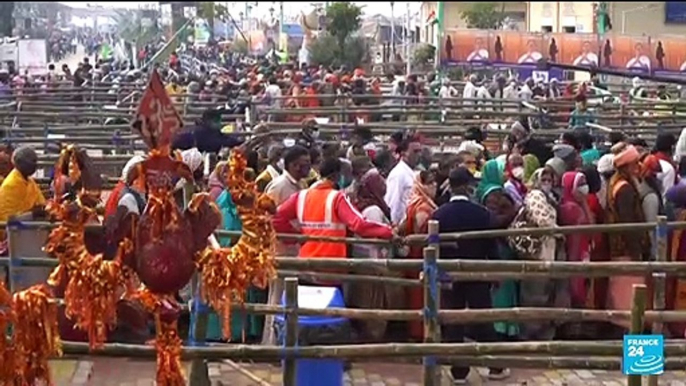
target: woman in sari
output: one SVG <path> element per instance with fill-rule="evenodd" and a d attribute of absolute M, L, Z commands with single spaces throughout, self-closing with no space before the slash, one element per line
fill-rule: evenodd
<path fill-rule="evenodd" d="M 512 153 L 507 157 L 507 161 L 505 173 L 506 181 L 504 185 L 505 190 L 512 200 L 516 208 L 520 208 L 523 203 L 527 190 L 524 182 L 525 170 L 523 157 L 517 153 Z"/>
<path fill-rule="evenodd" d="M 218 197 L 221 195 L 225 188 L 224 184 L 228 162 L 226 161 L 220 161 L 216 166 L 214 170 L 210 175 L 208 181 L 208 185 L 210 197 L 216 202 Z"/>
<path fill-rule="evenodd" d="M 427 171 L 423 171 L 416 174 L 407 209 L 406 221 L 404 228 L 406 235 L 419 234 L 428 234 L 428 221 L 437 207 L 434 201 L 437 189 L 437 184 L 434 173 Z M 406 292 L 406 297 L 409 309 L 423 309 L 424 305 L 423 292 L 420 287 L 407 287 Z M 413 321 L 409 323 L 409 334 L 411 339 L 419 341 L 423 339 L 424 332 L 422 323 L 419 321 Z M 409 250 L 409 257 L 419 259 L 423 258 L 421 247 L 411 246 Z M 418 272 L 413 271 L 406 274 L 407 278 L 418 279 Z"/>
<path fill-rule="evenodd" d="M 505 191 L 502 183 L 503 177 L 502 175 L 495 176 L 491 171 L 490 175 L 491 179 L 482 179 L 478 187 L 478 193 L 476 198 L 480 203 L 486 207 L 493 216 L 496 228 L 507 229 L 512 222 L 516 214 L 516 209 L 513 201 Z M 507 279 L 494 284 L 492 294 L 492 302 L 494 308 L 509 308 L 516 307 L 518 302 L 518 295 L 517 282 L 511 279 Z M 500 339 L 506 341 L 511 341 L 516 339 L 519 333 L 519 325 L 516 323 L 503 321 L 494 323 L 494 328 Z M 503 260 L 515 260 L 516 256 L 514 252 L 503 238 L 494 239 L 497 244 L 498 257 Z"/>
<path fill-rule="evenodd" d="M 376 169 L 371 168 L 364 173 L 357 184 L 353 203 L 365 219 L 379 223 L 390 224 L 390 210 L 384 200 L 386 189 L 385 180 Z M 372 309 L 397 309 L 404 296 L 400 287 L 386 285 L 382 283 L 368 283 L 362 282 L 350 284 L 345 292 L 347 305 L 353 308 Z M 365 320 L 358 323 L 359 331 L 365 340 L 378 341 L 382 339 L 386 330 L 387 320 Z M 353 258 L 387 259 L 391 257 L 389 247 L 372 245 L 358 244 L 352 246 Z M 385 269 L 380 269 L 370 274 L 388 276 L 389 272 Z M 365 274 L 371 273 L 365 270 Z"/>
<path fill-rule="evenodd" d="M 541 228 L 549 228 L 557 226 L 557 218 L 556 199 L 552 192 L 554 187 L 555 173 L 549 168 L 540 168 L 533 174 L 530 184 L 530 188 L 524 200 L 523 210 L 526 214 L 527 226 Z M 525 279 L 520 282 L 519 305 L 523 307 L 551 307 L 555 302 L 556 284 L 554 280 L 543 278 Z M 554 324 L 549 321 L 531 321 L 521 324 L 521 338 L 525 340 L 550 340 L 555 334 Z M 554 261 L 556 254 L 556 238 L 548 236 L 540 236 L 540 247 L 531 254 L 520 254 L 518 258 L 539 261 Z"/>
<path fill-rule="evenodd" d="M 634 146 L 623 143 L 619 143 L 611 148 L 614 156 L 615 173 L 610 180 L 607 193 L 608 194 L 606 216 L 607 224 L 636 223 L 645 223 L 641 197 L 638 188 L 639 184 L 640 168 L 639 162 L 640 154 Z M 647 231 L 637 231 L 615 232 L 608 234 L 611 261 L 643 261 L 644 257 L 650 255 L 650 239 Z M 634 284 L 646 284 L 646 278 L 638 276 L 614 276 L 609 278 L 609 284 L 608 309 L 630 310 L 632 305 L 632 288 Z M 629 328 L 628 322 L 617 323 L 620 327 Z"/>
<path fill-rule="evenodd" d="M 590 189 L 584 174 L 580 172 L 566 172 L 563 176 L 562 181 L 563 195 L 560 206 L 560 225 L 569 226 L 590 225 L 591 221 L 590 209 L 588 208 L 587 197 L 589 195 Z M 591 239 L 591 235 L 584 233 L 574 233 L 566 236 L 566 253 L 568 261 L 586 262 L 590 260 Z M 588 287 L 587 280 L 582 277 L 572 277 L 570 281 L 571 302 L 573 307 L 582 308 L 587 304 L 588 296 Z"/>

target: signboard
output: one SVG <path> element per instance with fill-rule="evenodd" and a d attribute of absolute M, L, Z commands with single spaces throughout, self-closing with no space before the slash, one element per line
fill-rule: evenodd
<path fill-rule="evenodd" d="M 490 65 L 504 67 L 535 68 L 539 60 L 544 59 L 554 63 L 582 66 L 620 69 L 638 72 L 686 72 L 686 37 L 668 36 L 630 36 L 612 33 L 603 35 L 602 39 L 597 34 L 587 33 L 564 34 L 493 30 L 458 30 L 446 30 L 441 53 L 442 64 Z"/>
<path fill-rule="evenodd" d="M 19 53 L 18 58 L 19 62 L 18 67 L 20 71 L 27 71 L 32 75 L 43 75 L 47 73 L 47 54 L 46 41 L 43 39 L 29 39 L 18 41 L 18 49 Z"/>
<path fill-rule="evenodd" d="M 686 24 L 686 2 L 682 1 L 665 1 L 665 23 L 671 23 Z"/>

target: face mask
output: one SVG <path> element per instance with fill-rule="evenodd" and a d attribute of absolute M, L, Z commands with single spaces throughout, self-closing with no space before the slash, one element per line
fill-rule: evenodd
<path fill-rule="evenodd" d="M 516 179 L 521 180 L 524 176 L 524 168 L 520 166 L 512 169 L 512 176 Z"/>
<path fill-rule="evenodd" d="M 540 188 L 543 192 L 548 193 L 550 193 L 551 192 L 553 187 L 552 184 L 553 183 L 542 183 L 540 186 Z"/>
<path fill-rule="evenodd" d="M 314 130 L 313 132 L 312 130 L 311 137 L 315 139 L 319 138 L 320 134 L 319 130 Z"/>
<path fill-rule="evenodd" d="M 588 195 L 589 193 L 589 187 L 588 185 L 584 185 L 577 188 L 577 192 L 582 195 Z"/>
<path fill-rule="evenodd" d="M 284 170 L 285 166 L 285 162 L 284 159 L 280 159 L 277 163 L 277 166 L 280 170 Z"/>

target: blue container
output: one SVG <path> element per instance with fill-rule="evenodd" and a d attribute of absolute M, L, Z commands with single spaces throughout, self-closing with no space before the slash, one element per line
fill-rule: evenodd
<path fill-rule="evenodd" d="M 343 386 L 344 361 L 335 359 L 300 359 L 296 361 L 297 386 Z M 298 286 L 298 307 L 319 309 L 334 308 L 346 308 L 342 292 L 337 287 L 326 287 Z M 348 325 L 348 319 L 339 317 L 311 316 L 299 316 L 298 320 L 299 330 L 299 336 L 307 335 L 311 337 L 310 341 L 303 342 L 299 339 L 300 346 L 317 344 L 317 330 L 330 331 L 338 325 Z M 277 338 L 280 344 L 285 344 L 284 337 L 285 316 L 281 314 L 275 316 L 275 324 L 277 328 Z M 285 305 L 285 294 L 281 300 L 281 304 Z"/>

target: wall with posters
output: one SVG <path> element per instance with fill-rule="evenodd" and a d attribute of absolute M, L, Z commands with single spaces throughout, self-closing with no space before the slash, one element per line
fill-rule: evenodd
<path fill-rule="evenodd" d="M 623 69 L 640 72 L 686 72 L 686 37 L 668 36 L 632 36 L 617 34 L 607 34 L 601 39 L 597 34 L 587 33 L 541 33 L 510 31 L 494 31 L 461 29 L 446 31 L 442 46 L 442 63 L 446 64 L 490 65 L 510 67 L 533 67 L 540 59 L 545 58 L 552 62 L 575 65 Z"/>

